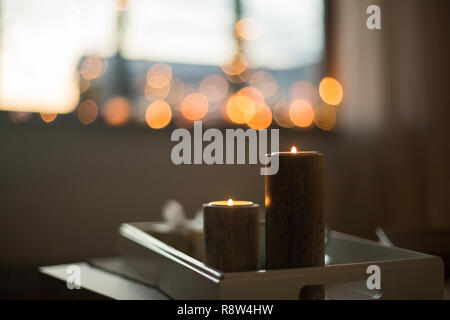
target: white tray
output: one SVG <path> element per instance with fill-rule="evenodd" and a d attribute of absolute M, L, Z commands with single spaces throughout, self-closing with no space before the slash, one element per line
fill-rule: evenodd
<path fill-rule="evenodd" d="M 160 222 L 123 223 L 119 228 L 120 238 L 120 249 L 125 262 L 119 273 L 134 279 L 157 287 L 172 298 L 179 299 L 298 299 L 300 290 L 307 285 L 325 285 L 327 299 L 443 299 L 444 269 L 441 258 L 404 249 L 383 246 L 375 242 L 335 232 L 330 232 L 326 249 L 330 263 L 323 267 L 302 268 L 278 270 L 262 270 L 249 272 L 225 273 L 219 271 L 155 238 L 151 233 L 165 224 Z M 378 265 L 381 270 L 381 290 L 369 290 L 366 285 L 368 265 Z M 202 239 L 197 237 L 197 242 Z"/>

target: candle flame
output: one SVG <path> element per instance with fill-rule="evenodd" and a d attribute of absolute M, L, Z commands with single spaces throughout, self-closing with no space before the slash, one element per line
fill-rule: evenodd
<path fill-rule="evenodd" d="M 233 206 L 233 200 L 230 198 L 227 203 L 228 206 Z"/>
<path fill-rule="evenodd" d="M 291 149 L 291 153 L 297 153 L 297 149 L 294 145 Z"/>

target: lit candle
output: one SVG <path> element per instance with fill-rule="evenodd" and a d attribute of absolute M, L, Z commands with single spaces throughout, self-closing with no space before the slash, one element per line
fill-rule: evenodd
<path fill-rule="evenodd" d="M 324 266 L 324 241 L 323 200 L 323 177 L 324 167 L 323 154 L 313 151 L 297 151 L 296 147 L 292 147 L 290 152 L 282 152 L 272 153 L 270 157 L 279 157 L 279 169 L 277 175 L 266 175 L 266 269 L 279 269 L 320 266 Z M 307 299 L 324 299 L 324 290 L 323 286 L 308 287 L 301 291 L 300 298 Z"/>
<path fill-rule="evenodd" d="M 235 272 L 257 270 L 259 266 L 259 205 L 248 201 L 235 201 L 231 199 L 227 201 L 215 201 L 203 205 L 204 221 L 204 233 L 205 263 L 210 266 L 224 272 Z"/>

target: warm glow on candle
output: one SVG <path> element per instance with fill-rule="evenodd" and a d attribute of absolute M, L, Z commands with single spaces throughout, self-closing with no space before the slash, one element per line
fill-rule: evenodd
<path fill-rule="evenodd" d="M 220 201 L 214 201 L 209 203 L 209 205 L 214 206 L 225 206 L 230 207 L 249 206 L 253 206 L 253 202 L 249 201 L 240 201 L 229 199 L 230 200 Z"/>
<path fill-rule="evenodd" d="M 291 149 L 291 153 L 297 153 L 297 149 L 294 145 Z"/>
<path fill-rule="evenodd" d="M 265 197 L 265 206 L 269 206 L 270 204 L 270 198 L 267 194 Z"/>

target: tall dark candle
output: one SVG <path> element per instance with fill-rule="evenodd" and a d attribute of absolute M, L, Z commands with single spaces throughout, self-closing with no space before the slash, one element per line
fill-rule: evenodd
<path fill-rule="evenodd" d="M 323 154 L 316 152 L 295 152 L 287 152 L 272 153 L 270 157 L 279 157 L 279 169 L 277 175 L 266 175 L 266 269 L 278 269 L 323 266 L 325 253 L 324 242 L 323 191 L 323 183 L 324 167 Z M 323 286 L 305 287 L 300 294 L 301 299 L 324 299 L 324 290 Z"/>

